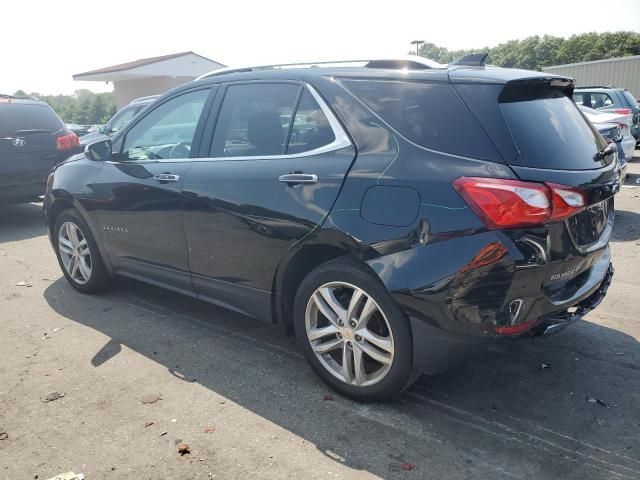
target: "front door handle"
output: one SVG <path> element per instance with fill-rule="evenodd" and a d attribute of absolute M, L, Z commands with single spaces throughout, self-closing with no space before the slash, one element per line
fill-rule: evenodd
<path fill-rule="evenodd" d="M 279 182 L 286 183 L 291 185 L 300 184 L 312 184 L 318 182 L 318 176 L 315 174 L 293 173 L 288 174 L 279 176 Z"/>
<path fill-rule="evenodd" d="M 172 174 L 168 173 L 164 173 L 160 174 L 153 175 L 153 179 L 159 182 L 178 182 L 180 178 L 179 175 Z"/>

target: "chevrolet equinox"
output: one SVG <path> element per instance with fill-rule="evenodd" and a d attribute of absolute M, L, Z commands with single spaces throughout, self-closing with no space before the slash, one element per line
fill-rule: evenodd
<path fill-rule="evenodd" d="M 613 275 L 609 243 L 614 218 L 613 199 L 619 188 L 620 168 L 616 153 L 585 118 L 572 100 L 574 82 L 569 78 L 537 72 L 489 67 L 479 53 L 445 66 L 419 59 L 254 67 L 214 72 L 166 93 L 112 139 L 94 143 L 58 167 L 49 176 L 44 205 L 51 242 L 65 277 L 76 290 L 91 293 L 107 287 L 113 275 L 124 275 L 219 305 L 268 323 L 280 323 L 294 334 L 314 371 L 337 392 L 362 401 L 386 401 L 406 388 L 421 373 L 435 374 L 462 359 L 478 347 L 504 337 L 533 337 L 557 331 L 582 317 L 602 300 Z"/>

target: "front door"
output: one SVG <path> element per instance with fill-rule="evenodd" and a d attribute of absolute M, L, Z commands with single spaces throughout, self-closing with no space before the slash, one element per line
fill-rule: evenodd
<path fill-rule="evenodd" d="M 190 167 L 191 147 L 198 139 L 202 113 L 212 90 L 207 88 L 180 93 L 159 104 L 130 126 L 117 144 L 122 144 L 114 160 L 105 165 L 96 184 L 98 212 L 97 216 L 108 254 L 116 271 L 134 277 L 143 277 L 185 293 L 193 293 L 188 268 L 188 255 L 182 220 L 182 185 Z"/>
<path fill-rule="evenodd" d="M 199 295 L 262 319 L 269 318 L 271 293 L 276 267 L 288 251 L 318 228 L 331 208 L 354 157 L 354 150 L 336 119 L 313 89 L 296 83 L 246 83 L 228 85 L 219 110 L 208 157 L 197 159 L 187 174 L 183 189 L 185 200 L 184 225 L 190 252 L 189 264 L 193 283 Z"/>

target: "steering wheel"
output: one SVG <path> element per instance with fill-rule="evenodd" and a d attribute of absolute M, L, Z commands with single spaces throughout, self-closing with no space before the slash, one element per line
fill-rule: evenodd
<path fill-rule="evenodd" d="M 191 142 L 184 141 L 178 143 L 172 147 L 169 154 L 169 158 L 189 158 L 190 152 Z"/>

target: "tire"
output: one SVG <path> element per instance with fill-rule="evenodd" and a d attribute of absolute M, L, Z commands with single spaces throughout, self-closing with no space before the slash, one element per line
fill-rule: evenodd
<path fill-rule="evenodd" d="M 411 330 L 408 320 L 379 279 L 364 265 L 352 259 L 339 258 L 325 263 L 317 267 L 306 276 L 296 294 L 293 322 L 298 342 L 312 368 L 331 388 L 347 397 L 364 402 L 389 400 L 403 391 L 420 376 L 413 368 L 413 348 Z"/>
<path fill-rule="evenodd" d="M 53 242 L 58 262 L 67 281 L 77 290 L 84 293 L 96 293 L 109 287 L 111 278 L 106 268 L 92 232 L 89 227 L 76 210 L 69 209 L 62 212 L 56 219 L 52 235 Z M 70 232 L 69 228 L 75 229 L 75 239 Z M 69 258 L 75 256 L 75 261 Z"/>

